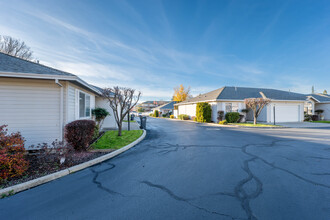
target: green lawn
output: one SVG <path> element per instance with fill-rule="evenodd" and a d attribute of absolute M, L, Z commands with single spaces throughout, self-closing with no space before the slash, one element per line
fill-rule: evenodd
<path fill-rule="evenodd" d="M 229 123 L 227 124 L 234 125 L 244 126 L 251 127 L 282 127 L 278 125 L 264 124 L 259 124 L 259 123 L 255 125 L 252 123 Z"/>
<path fill-rule="evenodd" d="M 123 130 L 122 132 L 122 136 L 118 136 L 118 131 L 114 130 L 110 131 L 107 131 L 96 143 L 92 144 L 93 149 L 118 149 L 127 145 L 131 143 L 137 139 L 142 135 L 143 131 L 144 130 L 133 130 L 129 131 Z"/>
<path fill-rule="evenodd" d="M 134 120 L 130 120 L 130 122 L 137 122 Z M 123 122 L 128 122 L 128 120 L 123 120 Z"/>
<path fill-rule="evenodd" d="M 310 121 L 313 123 L 330 123 L 330 121 Z"/>

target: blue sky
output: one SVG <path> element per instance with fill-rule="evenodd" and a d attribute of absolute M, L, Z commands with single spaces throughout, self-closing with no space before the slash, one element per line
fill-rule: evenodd
<path fill-rule="evenodd" d="M 8 1 L 0 0 L 0 34 L 12 36 L 23 40 L 30 46 L 41 63 L 73 73 L 93 84 L 103 87 L 108 87 L 116 85 L 132 87 L 142 91 L 144 100 L 169 100 L 173 93 L 173 87 L 183 84 L 190 87 L 193 95 L 210 91 L 226 85 L 233 86 L 266 87 L 309 93 L 313 84 L 318 93 L 330 88 L 330 1 L 220 1 L 185 1 L 173 0 L 159 1 L 155 0 L 145 1 L 140 0 L 90 1 L 83 0 L 77 1 L 58 0 L 50 1 Z"/>

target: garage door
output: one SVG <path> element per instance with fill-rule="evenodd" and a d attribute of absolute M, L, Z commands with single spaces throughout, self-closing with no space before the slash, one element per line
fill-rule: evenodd
<path fill-rule="evenodd" d="M 56 139 L 60 139 L 60 116 L 59 112 L 60 100 L 60 91 L 59 86 L 55 84 L 53 80 L 35 80 L 25 79 L 3 78 L 0 81 L 0 125 L 4 124 L 8 125 L 9 132 L 15 132 L 19 131 L 25 139 L 25 147 L 27 148 L 31 145 L 36 145 L 39 143 L 51 143 Z"/>
<path fill-rule="evenodd" d="M 298 122 L 300 117 L 300 105 L 276 105 L 275 108 L 275 121 L 278 122 Z M 272 116 L 272 123 L 273 121 L 274 120 Z"/>

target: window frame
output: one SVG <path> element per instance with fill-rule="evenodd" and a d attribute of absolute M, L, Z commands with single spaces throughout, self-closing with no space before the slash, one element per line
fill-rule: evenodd
<path fill-rule="evenodd" d="M 91 95 L 83 91 L 79 90 L 78 91 L 78 118 L 81 119 L 90 119 L 91 117 Z M 85 104 L 84 109 L 84 116 L 81 116 L 80 113 L 80 94 L 84 94 L 85 99 L 84 100 Z M 87 106 L 87 101 L 86 103 L 87 97 L 86 99 L 87 95 L 89 98 L 89 106 Z M 89 116 L 86 116 L 86 110 L 89 109 Z"/>
<path fill-rule="evenodd" d="M 228 103 L 230 102 L 226 103 L 225 104 L 225 112 L 227 113 L 228 112 L 232 112 L 232 103 Z M 227 105 L 230 105 L 230 111 L 227 111 Z"/>

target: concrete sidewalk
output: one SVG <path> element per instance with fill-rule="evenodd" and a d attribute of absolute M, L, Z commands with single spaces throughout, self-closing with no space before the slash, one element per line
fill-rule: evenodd
<path fill-rule="evenodd" d="M 276 125 L 280 125 L 285 127 L 294 128 L 330 128 L 330 123 L 321 123 L 305 122 L 288 122 L 284 123 L 276 123 Z"/>

